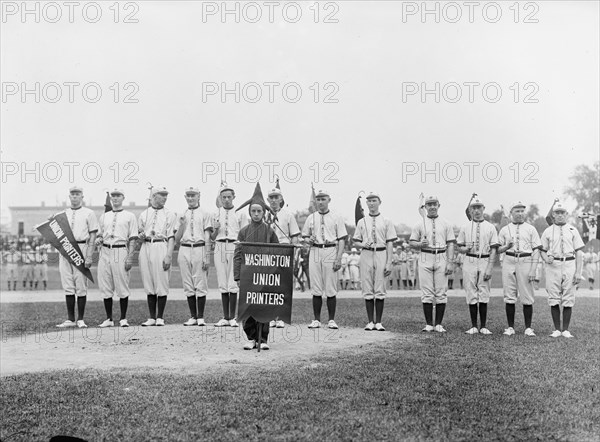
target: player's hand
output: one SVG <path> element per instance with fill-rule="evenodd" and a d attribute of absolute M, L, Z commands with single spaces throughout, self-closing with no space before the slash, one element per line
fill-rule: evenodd
<path fill-rule="evenodd" d="M 172 258 L 171 256 L 166 256 L 163 261 L 163 270 L 165 270 L 165 271 L 169 270 L 171 266 Z"/>
<path fill-rule="evenodd" d="M 138 238 L 142 241 L 144 241 L 146 237 L 146 235 L 144 231 L 145 230 L 140 230 L 138 234 Z"/>
<path fill-rule="evenodd" d="M 578 285 L 582 280 L 583 279 L 581 275 L 575 274 L 573 277 L 573 282 L 572 280 L 573 285 Z"/>
<path fill-rule="evenodd" d="M 392 265 L 388 264 L 384 267 L 384 277 L 389 277 L 391 274 L 391 266 Z"/>
<path fill-rule="evenodd" d="M 240 281 L 238 281 L 240 280 L 236 281 L 236 283 L 239 289 L 240 285 Z"/>
<path fill-rule="evenodd" d="M 506 251 L 507 250 L 511 249 L 514 245 L 514 243 L 512 240 L 508 242 L 505 247 L 506 247 Z"/>
<path fill-rule="evenodd" d="M 446 265 L 445 274 L 446 276 L 451 275 L 454 271 L 454 263 L 448 262 Z"/>
<path fill-rule="evenodd" d="M 427 237 L 423 237 L 420 244 L 422 248 L 423 247 L 427 247 L 429 246 L 429 242 Z"/>
<path fill-rule="evenodd" d="M 373 248 L 373 242 L 369 241 L 365 241 L 364 243 L 363 241 L 363 247 L 366 248 Z"/>
<path fill-rule="evenodd" d="M 92 264 L 92 257 L 87 256 L 85 259 L 85 267 L 87 268 L 91 268 Z"/>
<path fill-rule="evenodd" d="M 132 267 L 133 263 L 133 261 L 129 256 L 125 261 L 124 267 L 126 271 L 130 271 Z"/>
<path fill-rule="evenodd" d="M 492 277 L 492 269 L 486 268 L 486 270 L 484 274 L 484 281 L 487 281 L 491 279 Z"/>
<path fill-rule="evenodd" d="M 208 257 L 205 257 L 202 265 L 202 269 L 203 271 L 207 271 L 209 268 L 209 261 Z"/>
<path fill-rule="evenodd" d="M 548 264 L 552 264 L 554 260 L 554 257 L 552 255 L 548 255 L 547 258 L 546 263 Z"/>
<path fill-rule="evenodd" d="M 534 272 L 533 274 L 529 274 L 528 276 L 528 280 L 531 284 L 532 283 L 534 282 L 536 277 Z"/>
<path fill-rule="evenodd" d="M 215 230 L 215 231 L 219 230 L 221 226 L 219 221 L 218 219 L 214 219 L 213 222 L 213 227 Z"/>
<path fill-rule="evenodd" d="M 333 265 L 333 271 L 336 272 L 341 268 L 341 259 L 336 259 L 336 260 Z"/>
<path fill-rule="evenodd" d="M 97 237 L 95 241 L 95 245 L 97 246 L 101 246 L 103 243 L 103 237 Z"/>

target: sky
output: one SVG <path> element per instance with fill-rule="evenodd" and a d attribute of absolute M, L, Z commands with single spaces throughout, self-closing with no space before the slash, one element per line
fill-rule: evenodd
<path fill-rule="evenodd" d="M 465 222 L 464 209 L 473 192 L 478 194 L 490 212 L 515 200 L 538 204 L 544 213 L 555 197 L 561 197 L 575 166 L 599 161 L 599 2 L 578 1 L 480 2 L 472 10 L 463 2 L 427 2 L 425 15 L 422 2 L 362 1 L 312 2 L 226 2 L 229 13 L 223 15 L 223 2 L 165 1 L 132 2 L 82 2 L 72 10 L 62 2 L 28 2 L 29 13 L 24 13 L 21 2 L 2 2 L 0 73 L 2 88 L 0 136 L 1 158 L 1 211 L 5 222 L 9 206 L 55 204 L 67 200 L 69 186 L 82 185 L 87 204 L 103 204 L 105 191 L 117 187 L 125 189 L 126 201 L 145 202 L 149 184 L 166 187 L 171 192 L 166 206 L 181 212 L 186 206 L 182 193 L 189 185 L 201 188 L 201 205 L 212 212 L 221 179 L 236 189 L 238 205 L 251 196 L 257 178 L 266 194 L 277 174 L 290 211 L 307 208 L 311 186 L 331 192 L 331 208 L 351 223 L 358 192 L 378 192 L 382 199 L 381 212 L 396 223 L 417 224 L 420 193 L 439 196 L 442 216 L 455 223 Z"/>

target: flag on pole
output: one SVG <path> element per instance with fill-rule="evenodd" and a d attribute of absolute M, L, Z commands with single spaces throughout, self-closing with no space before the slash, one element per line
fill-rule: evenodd
<path fill-rule="evenodd" d="M 500 228 L 501 228 L 509 224 L 510 222 L 510 218 L 507 213 L 505 207 L 502 205 L 500 206 L 502 214 L 500 222 Z"/>
<path fill-rule="evenodd" d="M 104 206 L 104 211 L 105 213 L 111 211 L 112 211 L 112 206 L 109 192 L 107 190 Z"/>
<path fill-rule="evenodd" d="M 359 194 L 356 201 L 355 206 L 355 224 L 357 225 L 360 220 L 364 218 L 364 210 L 362 206 L 360 193 Z"/>
<path fill-rule="evenodd" d="M 311 183 L 311 195 L 308 209 L 309 213 L 313 213 L 317 211 L 316 196 L 313 183 Z"/>
<path fill-rule="evenodd" d="M 279 182 L 279 178 L 280 177 L 276 176 L 276 180 L 275 187 L 279 190 L 281 190 Z M 280 208 L 283 208 L 285 204 L 285 201 L 282 195 L 282 199 L 280 203 Z"/>
<path fill-rule="evenodd" d="M 227 187 L 227 183 L 223 181 L 222 180 L 217 194 L 216 201 L 216 205 L 219 210 L 222 206 L 222 204 L 220 196 L 223 189 Z"/>

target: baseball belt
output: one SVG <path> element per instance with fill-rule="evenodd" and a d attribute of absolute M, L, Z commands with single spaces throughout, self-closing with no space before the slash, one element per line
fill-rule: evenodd
<path fill-rule="evenodd" d="M 313 244 L 312 247 L 321 248 L 325 248 L 334 247 L 338 244 L 334 243 L 330 243 L 332 244 Z"/>
<path fill-rule="evenodd" d="M 466 253 L 466 256 L 470 257 L 481 258 L 489 258 L 490 256 L 489 254 L 485 254 L 479 255 L 478 254 Z"/>
<path fill-rule="evenodd" d="M 195 247 L 201 247 L 205 246 L 205 242 L 199 242 L 197 243 L 181 243 L 181 246 L 186 247 L 194 248 Z"/>
<path fill-rule="evenodd" d="M 445 253 L 446 251 L 445 247 L 444 249 L 421 249 L 421 252 L 432 254 L 436 254 Z"/>
<path fill-rule="evenodd" d="M 115 248 L 125 248 L 126 246 L 126 244 L 113 244 L 115 245 L 107 244 L 103 244 L 103 247 L 110 248 L 110 249 Z"/>
<path fill-rule="evenodd" d="M 507 250 L 506 255 L 513 257 L 519 258 L 520 257 L 527 257 L 532 255 L 532 253 L 528 252 L 516 252 L 518 253 L 508 251 Z"/>
<path fill-rule="evenodd" d="M 375 247 L 377 248 L 364 247 L 363 250 L 374 251 L 378 252 L 379 251 L 385 251 L 386 249 L 386 247 Z"/>

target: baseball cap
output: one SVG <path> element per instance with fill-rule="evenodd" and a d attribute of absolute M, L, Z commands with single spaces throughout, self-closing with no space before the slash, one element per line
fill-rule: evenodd
<path fill-rule="evenodd" d="M 484 206 L 484 205 L 483 201 L 479 198 L 477 197 L 472 200 L 469 207 L 478 206 Z"/>
<path fill-rule="evenodd" d="M 230 191 L 234 192 L 234 189 L 230 186 L 226 185 L 228 184 L 223 184 L 220 189 L 219 192 L 219 194 L 225 191 Z"/>
<path fill-rule="evenodd" d="M 118 194 L 125 196 L 123 189 L 118 188 L 114 188 L 114 189 L 110 191 L 110 196 Z"/>
<path fill-rule="evenodd" d="M 69 189 L 69 193 L 79 192 L 83 193 L 83 188 L 81 186 L 75 185 Z"/>
<path fill-rule="evenodd" d="M 154 187 L 152 191 L 152 196 L 153 196 L 157 194 L 164 194 L 168 195 L 169 192 L 168 191 L 165 186 L 156 186 L 158 187 Z"/>
<path fill-rule="evenodd" d="M 330 197 L 330 195 L 328 191 L 321 189 L 322 190 L 318 190 L 315 196 L 316 197 Z"/>
<path fill-rule="evenodd" d="M 187 194 L 199 194 L 200 192 L 199 188 L 194 186 L 191 186 L 186 188 L 184 193 Z"/>
<path fill-rule="evenodd" d="M 282 197 L 282 193 L 280 189 L 274 188 L 269 191 L 268 196 L 269 197 L 277 195 L 281 195 Z"/>
<path fill-rule="evenodd" d="M 381 202 L 381 198 L 379 193 L 371 191 L 371 193 L 370 191 L 366 197 L 366 199 L 378 198 Z"/>
<path fill-rule="evenodd" d="M 427 196 L 424 201 L 425 204 L 432 202 L 438 202 L 439 204 L 439 200 L 437 196 L 435 196 L 429 195 L 431 196 Z"/>
<path fill-rule="evenodd" d="M 353 247 L 351 250 L 351 252 L 357 252 L 357 249 Z"/>
<path fill-rule="evenodd" d="M 527 206 L 520 201 L 516 201 L 518 202 L 513 202 L 510 207 L 510 210 L 512 210 L 517 207 L 526 208 L 526 207 Z"/>
<path fill-rule="evenodd" d="M 558 212 L 560 211 L 567 212 L 567 210 L 562 203 L 559 202 L 555 204 L 553 208 L 553 212 Z"/>

